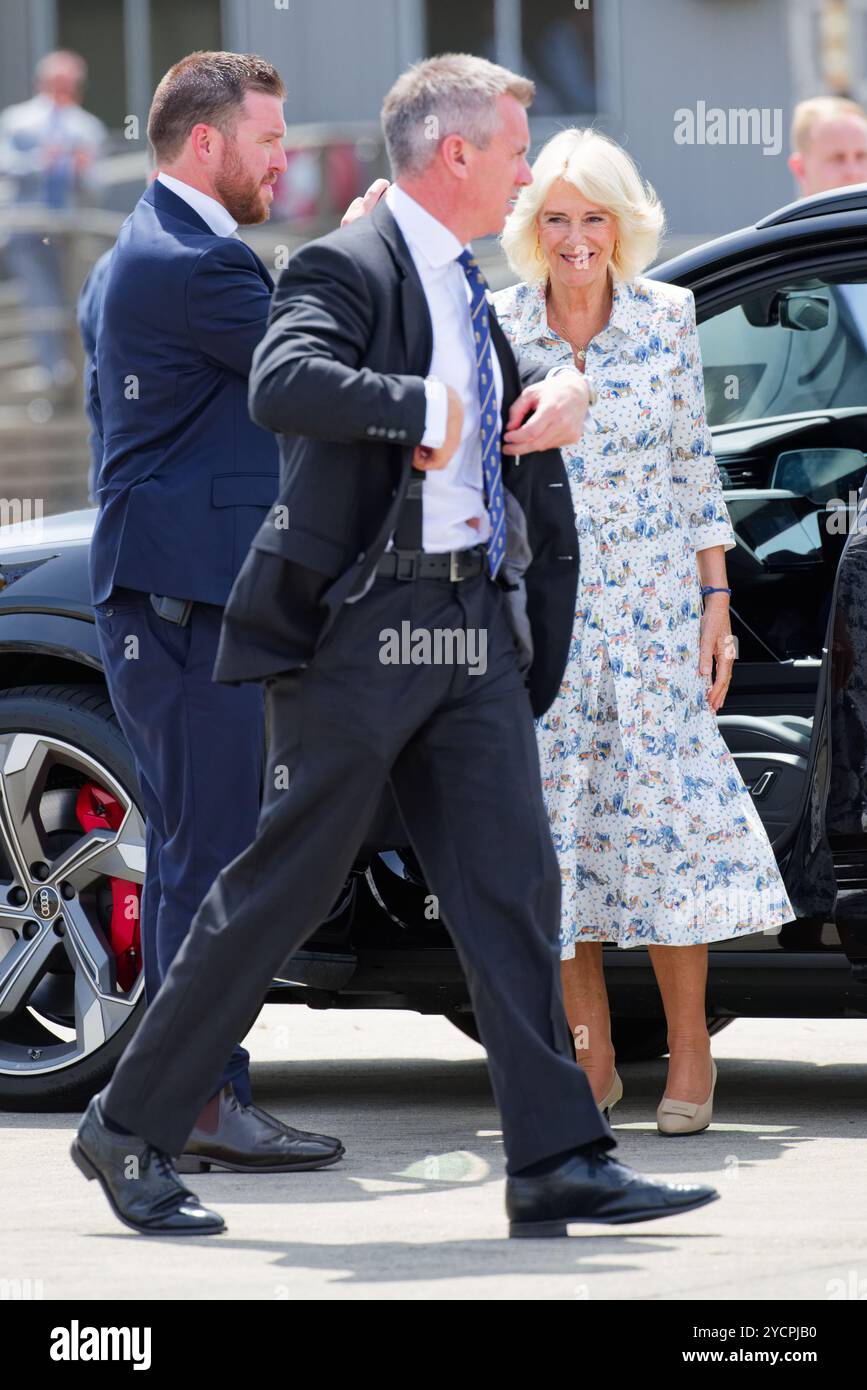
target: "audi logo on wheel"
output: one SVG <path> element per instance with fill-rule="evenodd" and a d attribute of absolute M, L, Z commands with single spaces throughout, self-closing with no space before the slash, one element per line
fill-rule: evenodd
<path fill-rule="evenodd" d="M 59 908 L 59 897 L 53 888 L 43 887 L 36 891 L 33 898 L 33 909 L 36 915 L 43 921 L 48 921 L 56 914 Z"/>

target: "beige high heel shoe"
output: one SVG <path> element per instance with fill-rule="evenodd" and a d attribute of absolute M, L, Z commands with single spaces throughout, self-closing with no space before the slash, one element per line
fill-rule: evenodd
<path fill-rule="evenodd" d="M 692 1103 L 664 1097 L 657 1109 L 657 1127 L 660 1134 L 667 1136 L 685 1135 L 701 1132 L 709 1126 L 712 1116 L 714 1091 L 717 1078 L 717 1070 L 715 1062 L 711 1057 L 712 1069 L 712 1081 L 710 1094 L 706 1102 L 702 1104 Z"/>
<path fill-rule="evenodd" d="M 603 1098 L 598 1102 L 598 1106 L 604 1115 L 606 1119 L 609 1119 L 611 1109 L 622 1099 L 623 1093 L 623 1086 L 622 1081 L 615 1067 L 612 1083 L 609 1089 Z"/>

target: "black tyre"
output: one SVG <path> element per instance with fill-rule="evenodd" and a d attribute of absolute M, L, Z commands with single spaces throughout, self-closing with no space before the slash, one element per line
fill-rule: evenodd
<path fill-rule="evenodd" d="M 144 998 L 137 921 L 145 864 L 145 833 L 133 760 L 103 686 L 45 685 L 0 690 L 0 1109 L 24 1111 L 78 1109 L 105 1084 L 144 1012 Z"/>

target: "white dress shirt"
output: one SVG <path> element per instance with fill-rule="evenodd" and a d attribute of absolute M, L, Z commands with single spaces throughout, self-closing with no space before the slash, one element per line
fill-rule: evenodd
<path fill-rule="evenodd" d="M 454 234 L 396 184 L 391 184 L 384 197 L 409 248 L 427 300 L 433 331 L 433 353 L 426 388 L 428 398 L 424 444 L 435 448 L 444 441 L 447 409 L 446 385 L 453 387 L 460 397 L 465 411 L 460 445 L 444 470 L 427 470 L 423 487 L 423 550 L 438 553 L 470 547 L 488 539 L 491 526 L 484 500 L 480 425 L 480 401 L 471 310 L 471 290 L 463 268 L 456 259 L 465 249 Z M 502 406 L 503 384 L 500 363 L 492 346 L 493 371 L 498 412 Z M 478 528 L 468 524 L 471 518 L 478 518 Z"/>
<path fill-rule="evenodd" d="M 168 174 L 161 172 L 157 175 L 157 180 L 181 198 L 199 214 L 216 235 L 231 236 L 236 232 L 238 224 L 225 207 L 211 196 Z"/>
<path fill-rule="evenodd" d="M 105 127 L 98 118 L 75 103 L 56 105 L 47 93 L 41 92 L 26 101 L 7 107 L 0 115 L 0 174 L 9 177 L 13 184 L 13 200 L 17 203 L 49 202 L 51 206 L 71 206 L 79 187 L 93 190 L 99 185 L 99 160 L 104 151 L 107 134 Z M 90 153 L 91 161 L 82 169 L 75 171 L 73 160 L 77 152 Z M 42 152 L 48 145 L 55 150 L 55 159 L 51 171 L 43 164 Z"/>

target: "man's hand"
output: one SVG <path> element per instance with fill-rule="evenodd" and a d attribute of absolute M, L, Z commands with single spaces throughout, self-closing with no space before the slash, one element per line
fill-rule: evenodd
<path fill-rule="evenodd" d="M 585 377 L 576 371 L 563 371 L 525 389 L 512 405 L 503 439 L 502 454 L 517 456 L 528 453 L 577 443 L 581 438 L 589 402 L 589 385 Z"/>
<path fill-rule="evenodd" d="M 340 225 L 342 227 L 369 214 L 389 187 L 389 180 L 381 178 L 374 181 L 363 196 L 356 197 L 349 206 L 343 216 Z"/>
<path fill-rule="evenodd" d="M 420 445 L 415 447 L 413 458 L 413 466 L 421 470 L 439 470 L 445 468 L 459 446 L 463 427 L 464 415 L 463 405 L 459 395 L 453 387 L 447 385 L 448 407 L 446 434 L 443 444 L 439 448 L 435 449 Z"/>

